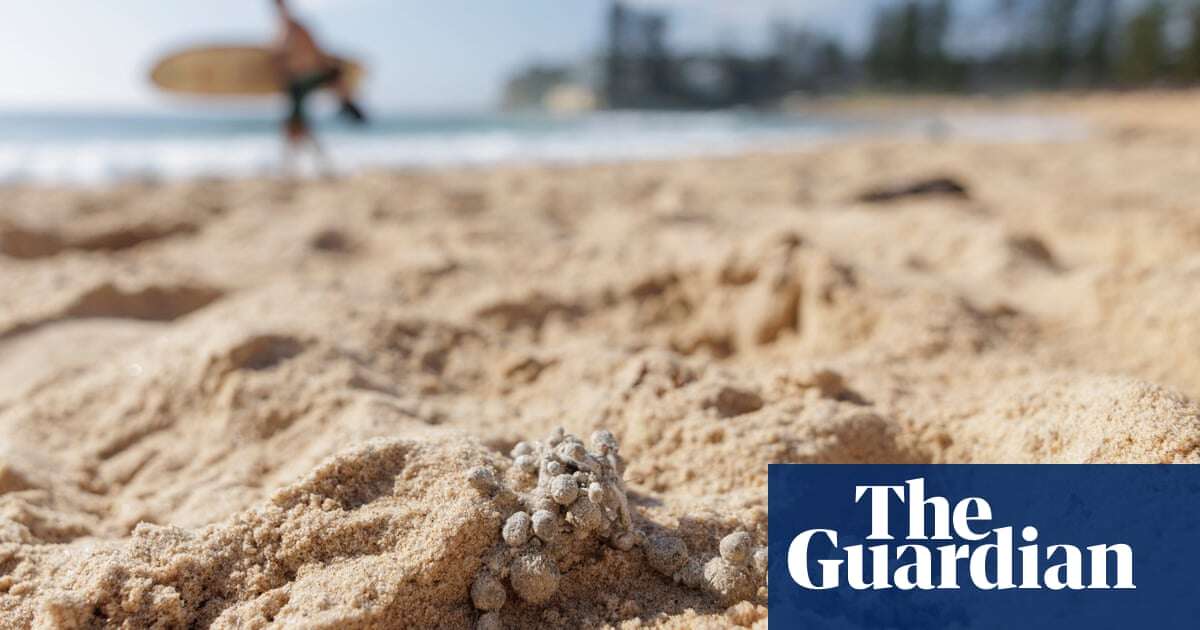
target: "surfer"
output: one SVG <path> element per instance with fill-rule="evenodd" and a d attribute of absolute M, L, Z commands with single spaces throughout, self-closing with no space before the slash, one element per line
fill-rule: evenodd
<path fill-rule="evenodd" d="M 284 132 L 289 146 L 295 148 L 309 141 L 320 153 L 320 146 L 315 142 L 306 112 L 306 100 L 312 93 L 325 88 L 333 89 L 341 103 L 341 115 L 352 122 L 362 124 L 366 122 L 366 116 L 355 102 L 351 83 L 340 64 L 320 47 L 308 29 L 296 19 L 289 9 L 286 0 L 273 0 L 280 19 L 280 34 L 274 48 L 276 64 L 282 78 L 291 111 L 284 125 Z"/>

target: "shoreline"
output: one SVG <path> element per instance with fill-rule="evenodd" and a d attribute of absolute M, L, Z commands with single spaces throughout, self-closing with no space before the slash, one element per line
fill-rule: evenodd
<path fill-rule="evenodd" d="M 748 153 L 813 148 L 874 138 L 906 139 L 927 136 L 1001 142 L 1082 139 L 1088 127 L 1066 115 L 1040 116 L 1021 112 L 912 110 L 902 109 L 892 112 L 751 113 L 747 112 L 604 112 L 574 117 L 486 115 L 442 118 L 386 117 L 366 133 L 334 127 L 321 134 L 339 176 L 374 170 L 434 170 L 442 168 L 558 164 L 577 165 L 730 156 Z M 102 117 L 72 126 L 36 124 L 0 145 L 0 181 L 16 184 L 85 186 L 112 185 L 127 181 L 184 181 L 201 179 L 270 177 L 278 168 L 282 149 L 275 125 L 268 119 L 244 121 L 179 117 L 144 123 L 155 132 L 131 134 L 127 128 L 138 126 L 136 117 L 106 124 Z M 303 178 L 317 177 L 310 160 L 301 160 Z M 19 121 L 0 117 L 0 130 Z"/>

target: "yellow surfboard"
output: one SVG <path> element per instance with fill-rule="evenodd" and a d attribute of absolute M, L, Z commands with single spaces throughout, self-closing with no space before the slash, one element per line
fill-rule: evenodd
<path fill-rule="evenodd" d="M 273 95 L 283 90 L 270 48 L 255 46 L 210 46 L 190 48 L 167 56 L 153 68 L 150 79 L 159 89 L 172 93 L 199 96 L 247 97 Z M 357 88 L 365 76 L 365 69 L 360 62 L 348 59 L 334 58 L 344 68 L 351 83 Z"/>

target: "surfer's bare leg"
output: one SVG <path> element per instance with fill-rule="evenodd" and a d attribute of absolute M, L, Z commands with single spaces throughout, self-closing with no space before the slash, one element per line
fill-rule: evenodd
<path fill-rule="evenodd" d="M 283 146 L 279 175 L 282 180 L 290 182 L 296 180 L 301 174 L 303 165 L 302 162 L 303 158 L 302 147 L 286 142 Z"/>
<path fill-rule="evenodd" d="M 284 179 L 290 178 L 295 168 L 295 153 L 294 149 L 290 143 L 284 143 L 282 147 L 279 171 L 279 176 Z"/>
<path fill-rule="evenodd" d="M 284 137 L 282 163 L 281 164 L 283 177 L 290 179 L 297 174 L 298 161 L 302 154 L 306 144 L 312 139 L 307 126 L 302 119 L 293 118 L 285 122 L 283 132 Z"/>
<path fill-rule="evenodd" d="M 318 172 L 321 177 L 332 178 L 335 174 L 335 167 L 329 154 L 325 149 L 323 144 L 314 137 L 310 135 L 308 140 L 314 156 Z"/>

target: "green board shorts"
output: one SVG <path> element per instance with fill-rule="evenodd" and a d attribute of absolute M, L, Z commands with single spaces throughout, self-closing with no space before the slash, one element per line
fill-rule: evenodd
<path fill-rule="evenodd" d="M 305 104 L 307 99 L 310 94 L 334 83 L 341 78 L 343 71 L 340 67 L 334 67 L 329 69 L 297 76 L 290 79 L 287 86 L 287 92 L 290 102 L 291 109 L 288 121 L 289 125 L 307 127 L 307 118 Z"/>

